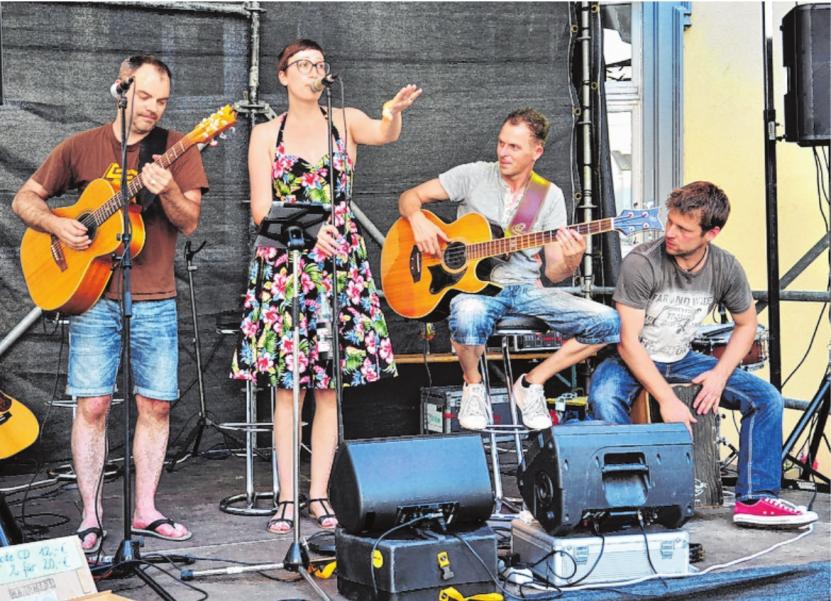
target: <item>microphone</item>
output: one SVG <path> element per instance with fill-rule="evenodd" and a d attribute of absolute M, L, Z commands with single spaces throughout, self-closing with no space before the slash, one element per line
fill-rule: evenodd
<path fill-rule="evenodd" d="M 135 77 L 132 76 L 120 82 L 116 82 L 111 86 L 110 91 L 111 95 L 116 99 L 119 99 L 123 94 L 127 92 L 131 85 Z"/>
<path fill-rule="evenodd" d="M 320 79 L 313 82 L 310 86 L 313 92 L 319 92 L 326 88 L 331 86 L 339 79 L 338 75 L 330 73 Z"/>

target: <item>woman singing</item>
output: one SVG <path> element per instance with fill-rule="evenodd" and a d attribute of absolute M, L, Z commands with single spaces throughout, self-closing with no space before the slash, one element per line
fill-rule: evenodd
<path fill-rule="evenodd" d="M 331 208 L 332 196 L 329 184 L 329 169 L 334 169 L 336 222 L 331 225 L 331 216 L 318 232 L 316 246 L 301 253 L 298 291 L 293 290 L 288 251 L 258 245 L 250 267 L 241 328 L 242 338 L 232 363 L 232 378 L 265 381 L 276 388 L 275 443 L 279 460 L 280 498 L 277 511 L 266 527 L 269 532 L 283 534 L 293 530 L 292 399 L 293 376 L 291 307 L 294 293 L 299 296 L 299 379 L 302 401 L 306 388 L 314 388 L 316 405 L 311 435 L 312 455 L 308 510 L 322 528 L 331 529 L 338 525 L 327 498 L 327 486 L 337 442 L 337 412 L 332 365 L 318 353 L 318 327 L 329 321 L 327 307 L 331 307 L 331 256 L 337 260 L 340 354 L 343 386 L 358 386 L 397 374 L 388 333 L 369 265 L 365 244 L 349 206 L 353 169 L 359 144 L 380 145 L 398 140 L 402 126 L 401 112 L 410 106 L 422 92 L 414 85 L 405 86 L 383 107 L 381 120 L 372 119 L 356 108 L 333 109 L 333 127 L 329 132 L 326 113 L 318 103 L 321 91 L 317 83 L 330 72 L 321 47 L 312 40 L 302 39 L 290 43 L 279 55 L 277 79 L 288 91 L 288 112 L 252 129 L 248 155 L 252 220 L 259 225 L 274 201 L 318 203 Z M 328 136 L 332 136 L 334 157 L 328 157 Z"/>

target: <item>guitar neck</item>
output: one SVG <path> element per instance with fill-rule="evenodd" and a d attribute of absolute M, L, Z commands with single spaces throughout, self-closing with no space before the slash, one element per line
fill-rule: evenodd
<path fill-rule="evenodd" d="M 126 203 L 143 189 L 145 185 L 142 178 L 142 174 L 137 174 L 128 184 L 126 192 L 120 191 L 114 195 L 98 208 L 93 214 L 96 220 L 99 225 L 122 208 Z M 166 169 L 189 149 L 195 142 L 188 136 L 184 136 L 180 141 L 166 151 L 155 163 Z"/>
<path fill-rule="evenodd" d="M 557 229 L 544 231 L 491 240 L 473 244 L 467 246 L 467 254 L 469 259 L 480 259 L 503 255 L 531 248 L 539 247 L 556 240 Z M 607 232 L 614 229 L 614 218 L 605 218 L 599 220 L 567 226 L 567 229 L 577 232 L 584 236 L 592 235 Z"/>

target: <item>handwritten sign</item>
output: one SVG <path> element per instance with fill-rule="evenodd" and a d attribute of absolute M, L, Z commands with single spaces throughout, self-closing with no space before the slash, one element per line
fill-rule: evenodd
<path fill-rule="evenodd" d="M 18 581 L 39 578 L 77 569 L 87 565 L 84 554 L 76 543 L 80 540 L 76 537 L 65 537 L 61 538 L 13 546 L 0 548 L 0 584 L 7 584 Z"/>
<path fill-rule="evenodd" d="M 96 592 L 96 589 L 79 538 L 75 536 L 66 537 L 7 547 L 0 547 L 0 601 L 63 601 Z"/>

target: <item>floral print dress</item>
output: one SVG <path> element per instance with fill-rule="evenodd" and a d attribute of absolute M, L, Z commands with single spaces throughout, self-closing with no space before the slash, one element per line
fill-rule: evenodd
<path fill-rule="evenodd" d="M 320 389 L 334 388 L 333 364 L 318 353 L 318 315 L 323 302 L 331 303 L 331 259 L 314 249 L 301 251 L 298 276 L 299 290 L 293 290 L 291 264 L 286 249 L 257 246 L 249 268 L 247 291 L 244 299 L 240 341 L 232 361 L 231 378 L 253 380 L 282 389 L 293 388 L 293 348 L 292 301 L 295 294 L 299 296 L 299 378 L 301 387 Z M 352 162 L 336 129 L 333 125 L 336 214 L 336 226 L 348 244 L 348 251 L 337 258 L 340 354 L 343 386 L 363 385 L 397 373 L 387 327 L 370 269 L 365 243 L 347 201 L 351 196 Z M 315 202 L 331 208 L 328 152 L 314 166 L 298 156 L 287 154 L 282 140 L 286 117 L 284 112 L 280 124 L 272 173 L 274 198 L 286 202 Z"/>

